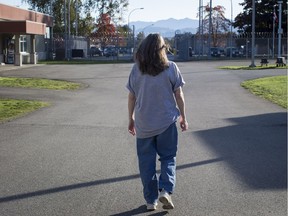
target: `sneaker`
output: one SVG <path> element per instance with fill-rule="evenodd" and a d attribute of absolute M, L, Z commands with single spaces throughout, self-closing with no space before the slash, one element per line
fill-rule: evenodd
<path fill-rule="evenodd" d="M 163 205 L 163 209 L 174 209 L 174 205 L 172 201 L 171 197 L 168 192 L 167 192 L 164 190 L 163 189 L 160 193 L 159 200 Z"/>
<path fill-rule="evenodd" d="M 153 211 L 157 209 L 157 205 L 159 205 L 157 203 L 153 204 L 151 204 L 147 203 L 146 205 L 147 207 L 148 212 L 149 211 Z"/>

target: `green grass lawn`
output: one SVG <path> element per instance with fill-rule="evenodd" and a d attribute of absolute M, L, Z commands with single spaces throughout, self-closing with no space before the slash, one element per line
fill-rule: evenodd
<path fill-rule="evenodd" d="M 40 89 L 61 90 L 65 89 L 70 90 L 75 90 L 81 88 L 81 84 L 71 82 L 56 80 L 43 79 L 35 78 L 26 78 L 4 77 L 0 77 L 0 87 L 12 87 L 31 88 Z M 19 117 L 36 110 L 50 105 L 50 104 L 46 102 L 36 101 L 25 100 L 5 99 L 0 99 L 0 123 Z"/>
<path fill-rule="evenodd" d="M 219 67 L 219 69 L 237 70 L 256 70 L 271 69 L 287 69 L 288 67 L 288 66 L 286 66 L 276 67 L 276 63 L 275 65 L 268 65 L 252 67 L 246 66 L 227 66 Z"/>
<path fill-rule="evenodd" d="M 36 101 L 25 100 L 5 99 L 0 99 L 0 123 L 23 116 L 26 114 L 36 110 L 50 105 L 46 102 Z"/>
<path fill-rule="evenodd" d="M 24 78 L 6 77 L 0 77 L 0 86 L 5 87 L 15 87 L 30 88 L 45 89 L 62 90 L 66 89 L 69 90 L 73 90 L 77 89 L 81 87 L 81 84 L 64 81 L 35 78 Z"/>
<path fill-rule="evenodd" d="M 97 60 L 77 59 L 73 59 L 68 61 L 62 60 L 55 60 L 39 61 L 38 64 L 72 64 L 117 64 L 126 63 L 130 63 L 133 61 L 131 60 L 119 60 L 115 59 Z"/>
<path fill-rule="evenodd" d="M 241 85 L 242 86 L 250 91 L 254 94 L 271 101 L 272 102 L 277 104 L 287 109 L 287 76 L 274 76 L 272 77 L 268 77 L 251 80 L 244 81 Z"/>

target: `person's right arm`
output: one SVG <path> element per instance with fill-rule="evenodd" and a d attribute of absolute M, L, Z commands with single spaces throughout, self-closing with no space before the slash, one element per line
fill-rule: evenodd
<path fill-rule="evenodd" d="M 179 109 L 180 113 L 180 121 L 179 119 L 180 126 L 183 132 L 184 131 L 188 129 L 188 123 L 186 119 L 185 107 L 185 103 L 184 94 L 182 90 L 182 87 L 179 87 L 174 93 L 177 105 Z"/>

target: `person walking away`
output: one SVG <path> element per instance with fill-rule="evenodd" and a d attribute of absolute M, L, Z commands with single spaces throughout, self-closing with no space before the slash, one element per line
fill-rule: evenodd
<path fill-rule="evenodd" d="M 182 88 L 185 83 L 183 78 L 176 63 L 168 60 L 166 53 L 166 46 L 163 37 L 158 34 L 149 34 L 141 43 L 135 55 L 135 62 L 130 73 L 127 85 L 129 91 L 128 98 L 128 112 L 129 118 L 128 129 L 129 133 L 136 136 L 136 144 L 140 175 L 143 186 L 143 192 L 146 202 L 147 210 L 156 210 L 158 203 L 158 199 L 163 205 L 163 209 L 173 209 L 174 205 L 171 198 L 176 182 L 176 156 L 178 141 L 178 133 L 176 123 L 178 119 L 183 132 L 188 129 L 188 124 L 186 119 L 184 94 Z M 158 154 L 161 165 L 161 171 L 158 179 L 156 173 L 156 159 Z"/>

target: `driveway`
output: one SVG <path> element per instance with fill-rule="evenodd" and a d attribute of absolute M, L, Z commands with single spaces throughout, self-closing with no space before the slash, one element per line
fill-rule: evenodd
<path fill-rule="evenodd" d="M 85 84 L 85 88 L 75 91 L 38 90 L 14 88 L 0 88 L 0 97 L 34 99 L 52 102 L 52 106 L 37 111 L 26 116 L 0 125 L 0 215 L 15 216 L 80 216 L 163 215 L 169 214 L 161 208 L 154 212 L 146 212 L 142 192 L 142 187 L 138 173 L 135 139 L 128 134 L 127 91 L 125 87 L 132 64 L 104 64 L 102 65 L 59 65 L 12 67 L 7 70 L 1 66 L 0 76 L 36 77 L 68 80 Z M 284 75 L 286 70 L 233 71 L 217 69 L 220 65 L 249 65 L 249 62 L 216 61 L 212 62 L 197 62 L 177 63 L 186 81 L 184 89 L 190 130 L 183 133 L 179 132 L 179 148 L 177 160 L 177 184 L 173 199 L 176 208 L 170 211 L 169 215 L 182 216 L 282 216 L 287 215 L 287 115 L 286 110 L 270 102 L 253 95 L 239 85 L 242 81 L 265 76 Z"/>

